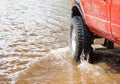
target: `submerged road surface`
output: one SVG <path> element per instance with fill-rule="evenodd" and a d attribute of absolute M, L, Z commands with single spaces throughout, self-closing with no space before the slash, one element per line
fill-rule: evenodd
<path fill-rule="evenodd" d="M 120 50 L 104 51 L 95 51 L 93 55 L 94 57 L 94 62 L 95 63 L 91 64 L 85 61 L 81 62 L 81 64 L 77 64 L 73 59 L 69 53 L 68 42 L 68 31 L 70 24 L 70 17 L 71 1 L 69 0 L 0 0 L 0 55 L 0 84 L 120 84 Z"/>

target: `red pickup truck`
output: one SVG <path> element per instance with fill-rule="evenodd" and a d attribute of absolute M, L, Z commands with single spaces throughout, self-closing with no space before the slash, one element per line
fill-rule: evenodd
<path fill-rule="evenodd" d="M 72 9 L 71 18 L 72 18 L 70 30 L 69 39 L 69 44 L 70 50 L 72 55 L 76 61 L 80 61 L 84 54 L 84 59 L 87 59 L 87 55 L 92 53 L 93 49 L 91 46 L 94 42 L 94 39 L 98 37 L 106 38 L 105 39 L 103 46 L 104 46 L 108 49 L 113 49 L 114 47 L 114 43 L 120 44 L 120 0 L 72 0 Z"/>

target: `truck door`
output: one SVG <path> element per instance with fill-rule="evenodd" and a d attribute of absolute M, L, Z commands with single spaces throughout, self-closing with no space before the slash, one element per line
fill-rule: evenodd
<path fill-rule="evenodd" d="M 120 43 L 120 0 L 112 0 L 111 7 L 111 29 L 114 39 L 115 37 L 116 42 Z"/>
<path fill-rule="evenodd" d="M 86 16 L 85 14 L 86 18 L 86 21 L 91 30 L 92 31 L 97 34 L 103 37 L 108 37 L 108 38 L 112 37 L 111 33 L 109 27 L 110 29 L 110 20 L 109 22 L 110 16 L 109 17 L 110 9 L 110 4 L 111 0 L 85 0 L 84 6 L 86 7 L 84 8 L 88 10 L 85 10 Z"/>

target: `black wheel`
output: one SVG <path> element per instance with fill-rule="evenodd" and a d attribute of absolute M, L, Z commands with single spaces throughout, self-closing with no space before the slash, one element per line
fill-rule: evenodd
<path fill-rule="evenodd" d="M 72 19 L 71 27 L 70 28 L 69 41 L 69 45 L 71 54 L 78 63 L 79 61 L 80 63 L 81 59 L 85 59 L 86 61 L 88 54 L 91 54 L 92 53 L 92 49 L 91 45 L 93 41 L 92 36 L 92 34 L 84 23 L 81 17 L 79 16 L 74 16 Z"/>
<path fill-rule="evenodd" d="M 104 46 L 108 49 L 114 49 L 114 43 L 106 39 L 105 40 L 103 46 Z"/>

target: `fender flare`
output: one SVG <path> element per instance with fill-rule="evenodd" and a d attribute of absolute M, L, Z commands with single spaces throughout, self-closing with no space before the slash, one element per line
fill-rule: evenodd
<path fill-rule="evenodd" d="M 80 15 L 83 19 L 85 21 L 84 11 L 81 3 L 80 0 L 76 0 L 74 6 L 73 4 L 71 16 L 73 16 L 74 7 L 75 9 L 76 7 L 79 11 Z"/>

